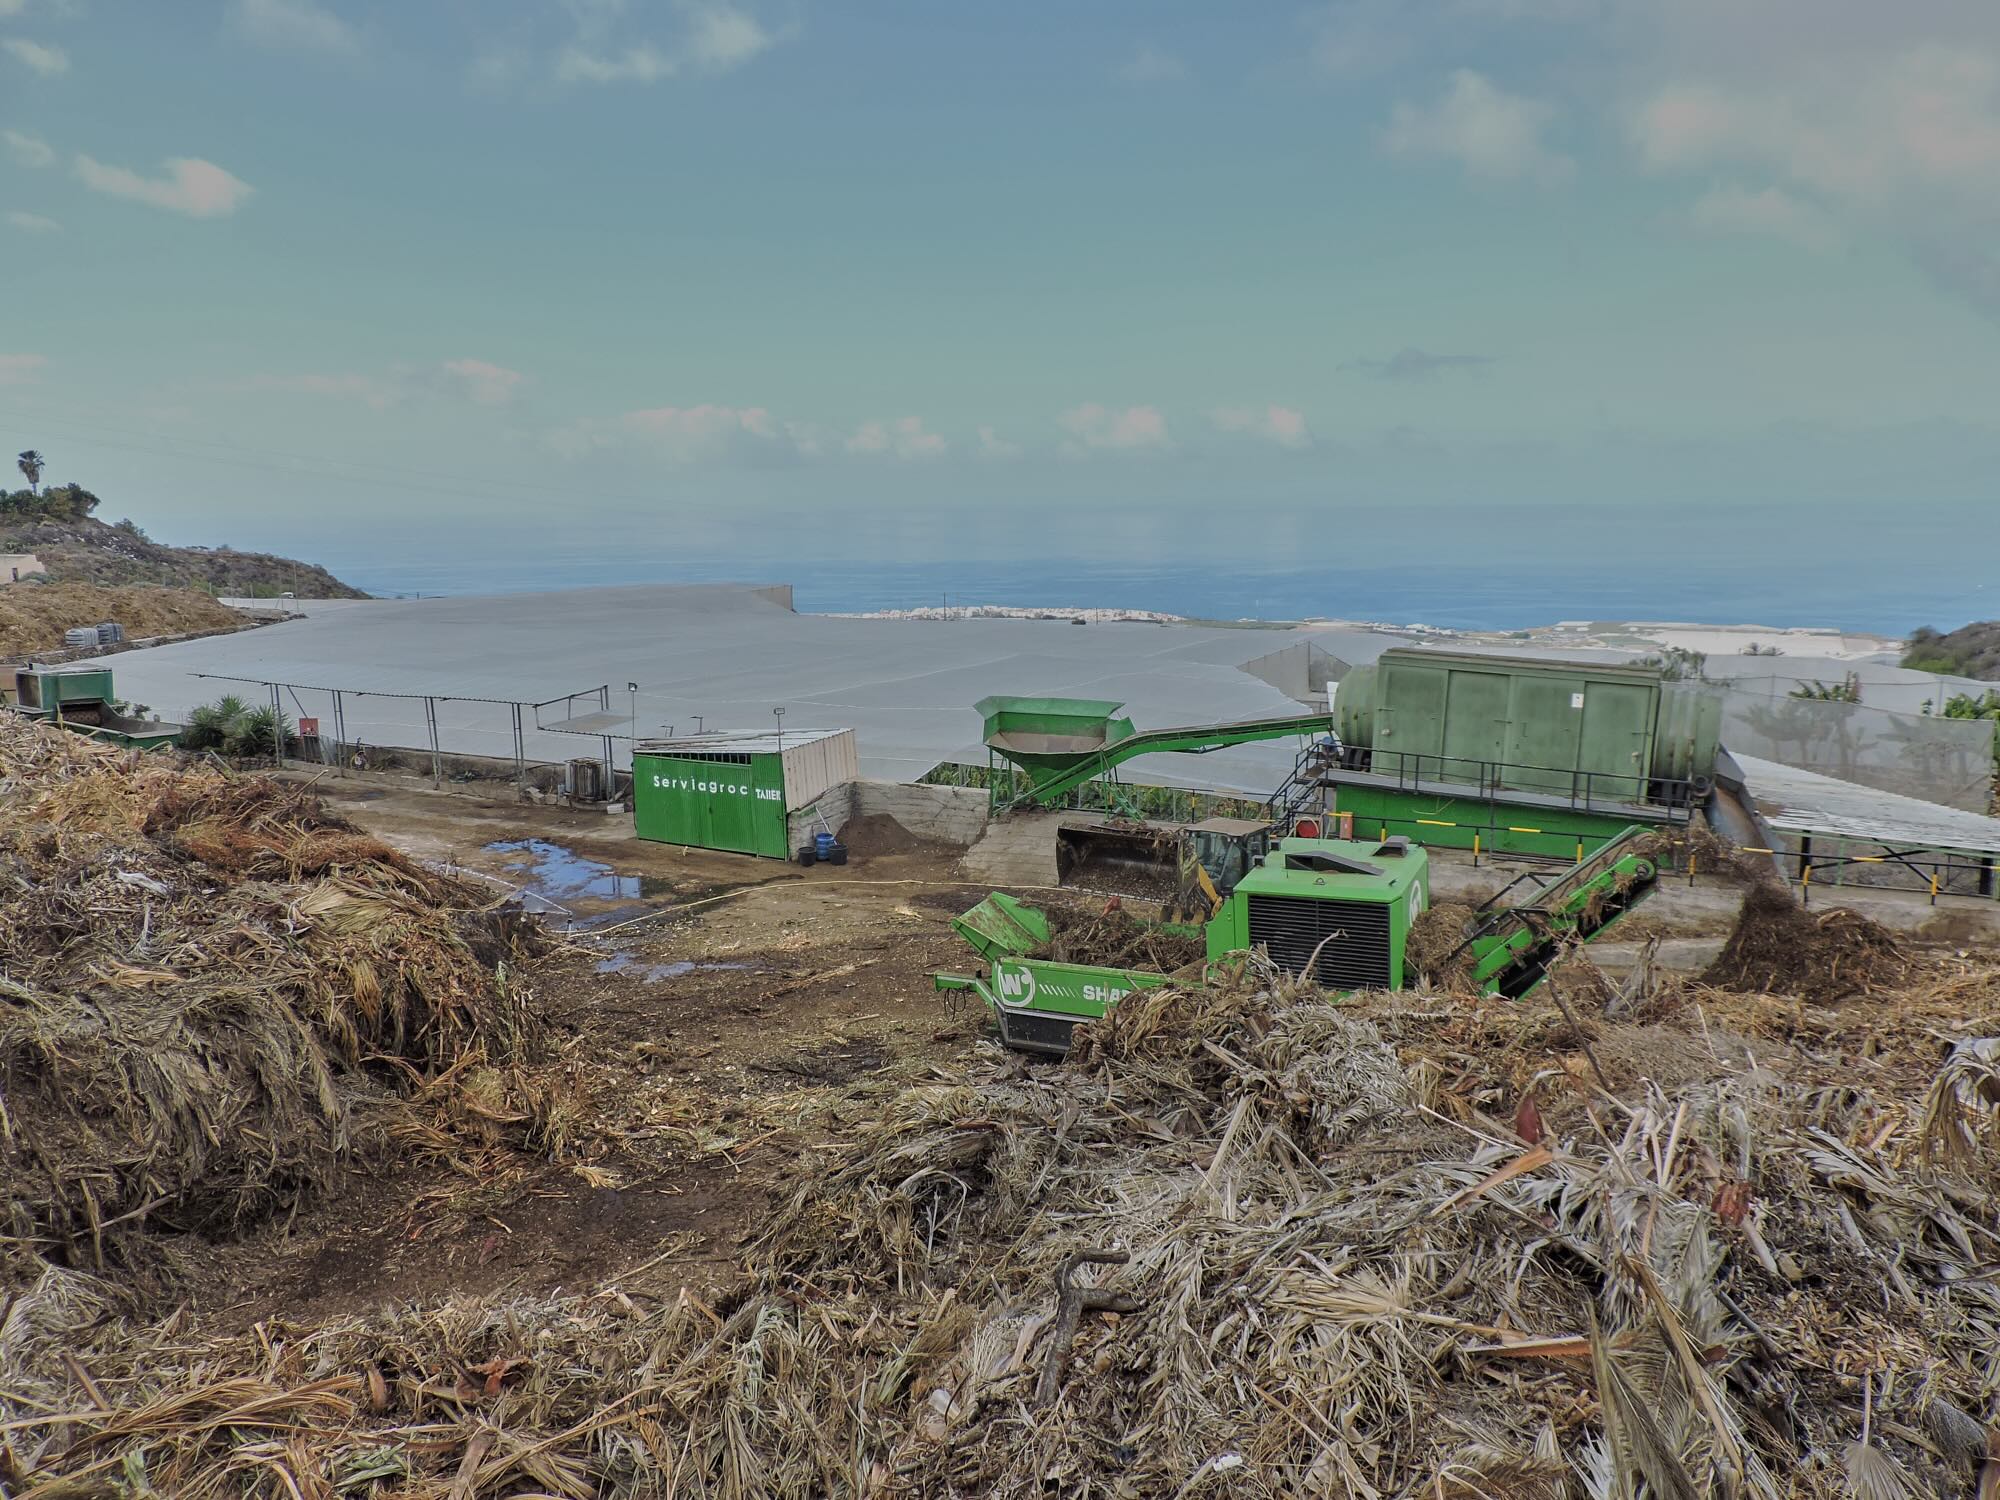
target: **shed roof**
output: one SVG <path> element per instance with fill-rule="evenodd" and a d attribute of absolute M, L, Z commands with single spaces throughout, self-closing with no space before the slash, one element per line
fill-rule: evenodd
<path fill-rule="evenodd" d="M 2000 819 L 1889 792 L 1732 751 L 1761 813 L 1775 830 L 1905 847 L 2000 854 Z"/>
<path fill-rule="evenodd" d="M 686 755 L 706 753 L 751 754 L 771 754 L 854 733 L 851 729 L 787 729 L 782 736 L 766 732 L 719 732 L 680 737 L 642 740 L 637 744 L 637 754 Z"/>

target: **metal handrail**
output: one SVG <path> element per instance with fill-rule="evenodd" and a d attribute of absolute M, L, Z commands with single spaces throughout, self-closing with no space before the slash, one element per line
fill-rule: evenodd
<path fill-rule="evenodd" d="M 1469 787 L 1483 800 L 1492 801 L 1502 792 L 1532 792 L 1565 797 L 1572 810 L 1594 811 L 1633 806 L 1664 807 L 1677 816 L 1668 821 L 1688 821 L 1709 786 L 1704 778 L 1656 778 L 1637 773 L 1592 771 L 1576 768 L 1505 762 L 1427 752 L 1372 749 L 1369 758 L 1369 774 L 1392 776 L 1399 791 L 1416 790 L 1426 779 Z M 1523 772 L 1544 780 L 1568 778 L 1567 792 L 1548 785 L 1520 785 Z M 1657 789 L 1665 793 L 1663 800 L 1650 795 Z M 1426 767 L 1435 768 L 1427 779 Z"/>

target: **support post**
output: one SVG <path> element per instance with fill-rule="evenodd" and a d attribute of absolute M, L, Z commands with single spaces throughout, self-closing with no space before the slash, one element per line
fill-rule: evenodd
<path fill-rule="evenodd" d="M 344 720 L 344 699 L 342 690 L 334 689 L 332 693 L 333 714 L 335 734 L 335 753 L 338 764 L 338 774 L 344 778 L 348 775 L 351 755 L 347 748 L 347 737 Z"/>
<path fill-rule="evenodd" d="M 427 727 L 431 751 L 434 789 L 441 789 L 442 776 L 441 763 L 441 756 L 435 698 L 426 694 L 424 699 Z"/>
<path fill-rule="evenodd" d="M 606 732 L 601 738 L 601 754 L 603 770 L 602 788 L 604 801 L 611 802 L 614 784 L 613 745 L 612 736 Z M 600 686 L 598 695 L 601 712 L 608 717 L 610 689 L 608 682 Z"/>
<path fill-rule="evenodd" d="M 517 794 L 525 801 L 526 784 L 524 734 L 521 703 L 517 701 L 510 705 Z"/>

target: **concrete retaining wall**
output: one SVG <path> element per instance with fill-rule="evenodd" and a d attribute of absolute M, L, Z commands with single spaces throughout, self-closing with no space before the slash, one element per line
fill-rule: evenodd
<path fill-rule="evenodd" d="M 965 846 L 977 841 L 985 829 L 988 817 L 988 793 L 981 789 L 871 781 L 855 782 L 856 797 L 855 816 L 885 814 L 919 837 Z"/>
<path fill-rule="evenodd" d="M 810 842 L 815 834 L 822 830 L 822 823 L 837 836 L 854 814 L 856 782 L 845 782 L 828 789 L 813 803 L 790 814 L 788 820 L 788 847 L 795 851 Z"/>
<path fill-rule="evenodd" d="M 825 824 L 837 835 L 851 819 L 870 815 L 887 815 L 916 837 L 965 846 L 975 843 L 985 831 L 988 813 L 988 793 L 980 789 L 859 780 L 833 787 L 812 805 L 793 814 L 790 820 L 790 845 L 797 849 Z"/>

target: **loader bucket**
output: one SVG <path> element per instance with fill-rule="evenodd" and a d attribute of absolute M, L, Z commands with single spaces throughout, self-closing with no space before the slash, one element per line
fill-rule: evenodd
<path fill-rule="evenodd" d="M 1057 838 L 1059 883 L 1068 887 L 1151 900 L 1170 900 L 1180 885 L 1181 850 L 1175 830 L 1142 824 L 1111 821 L 1059 828 Z"/>

